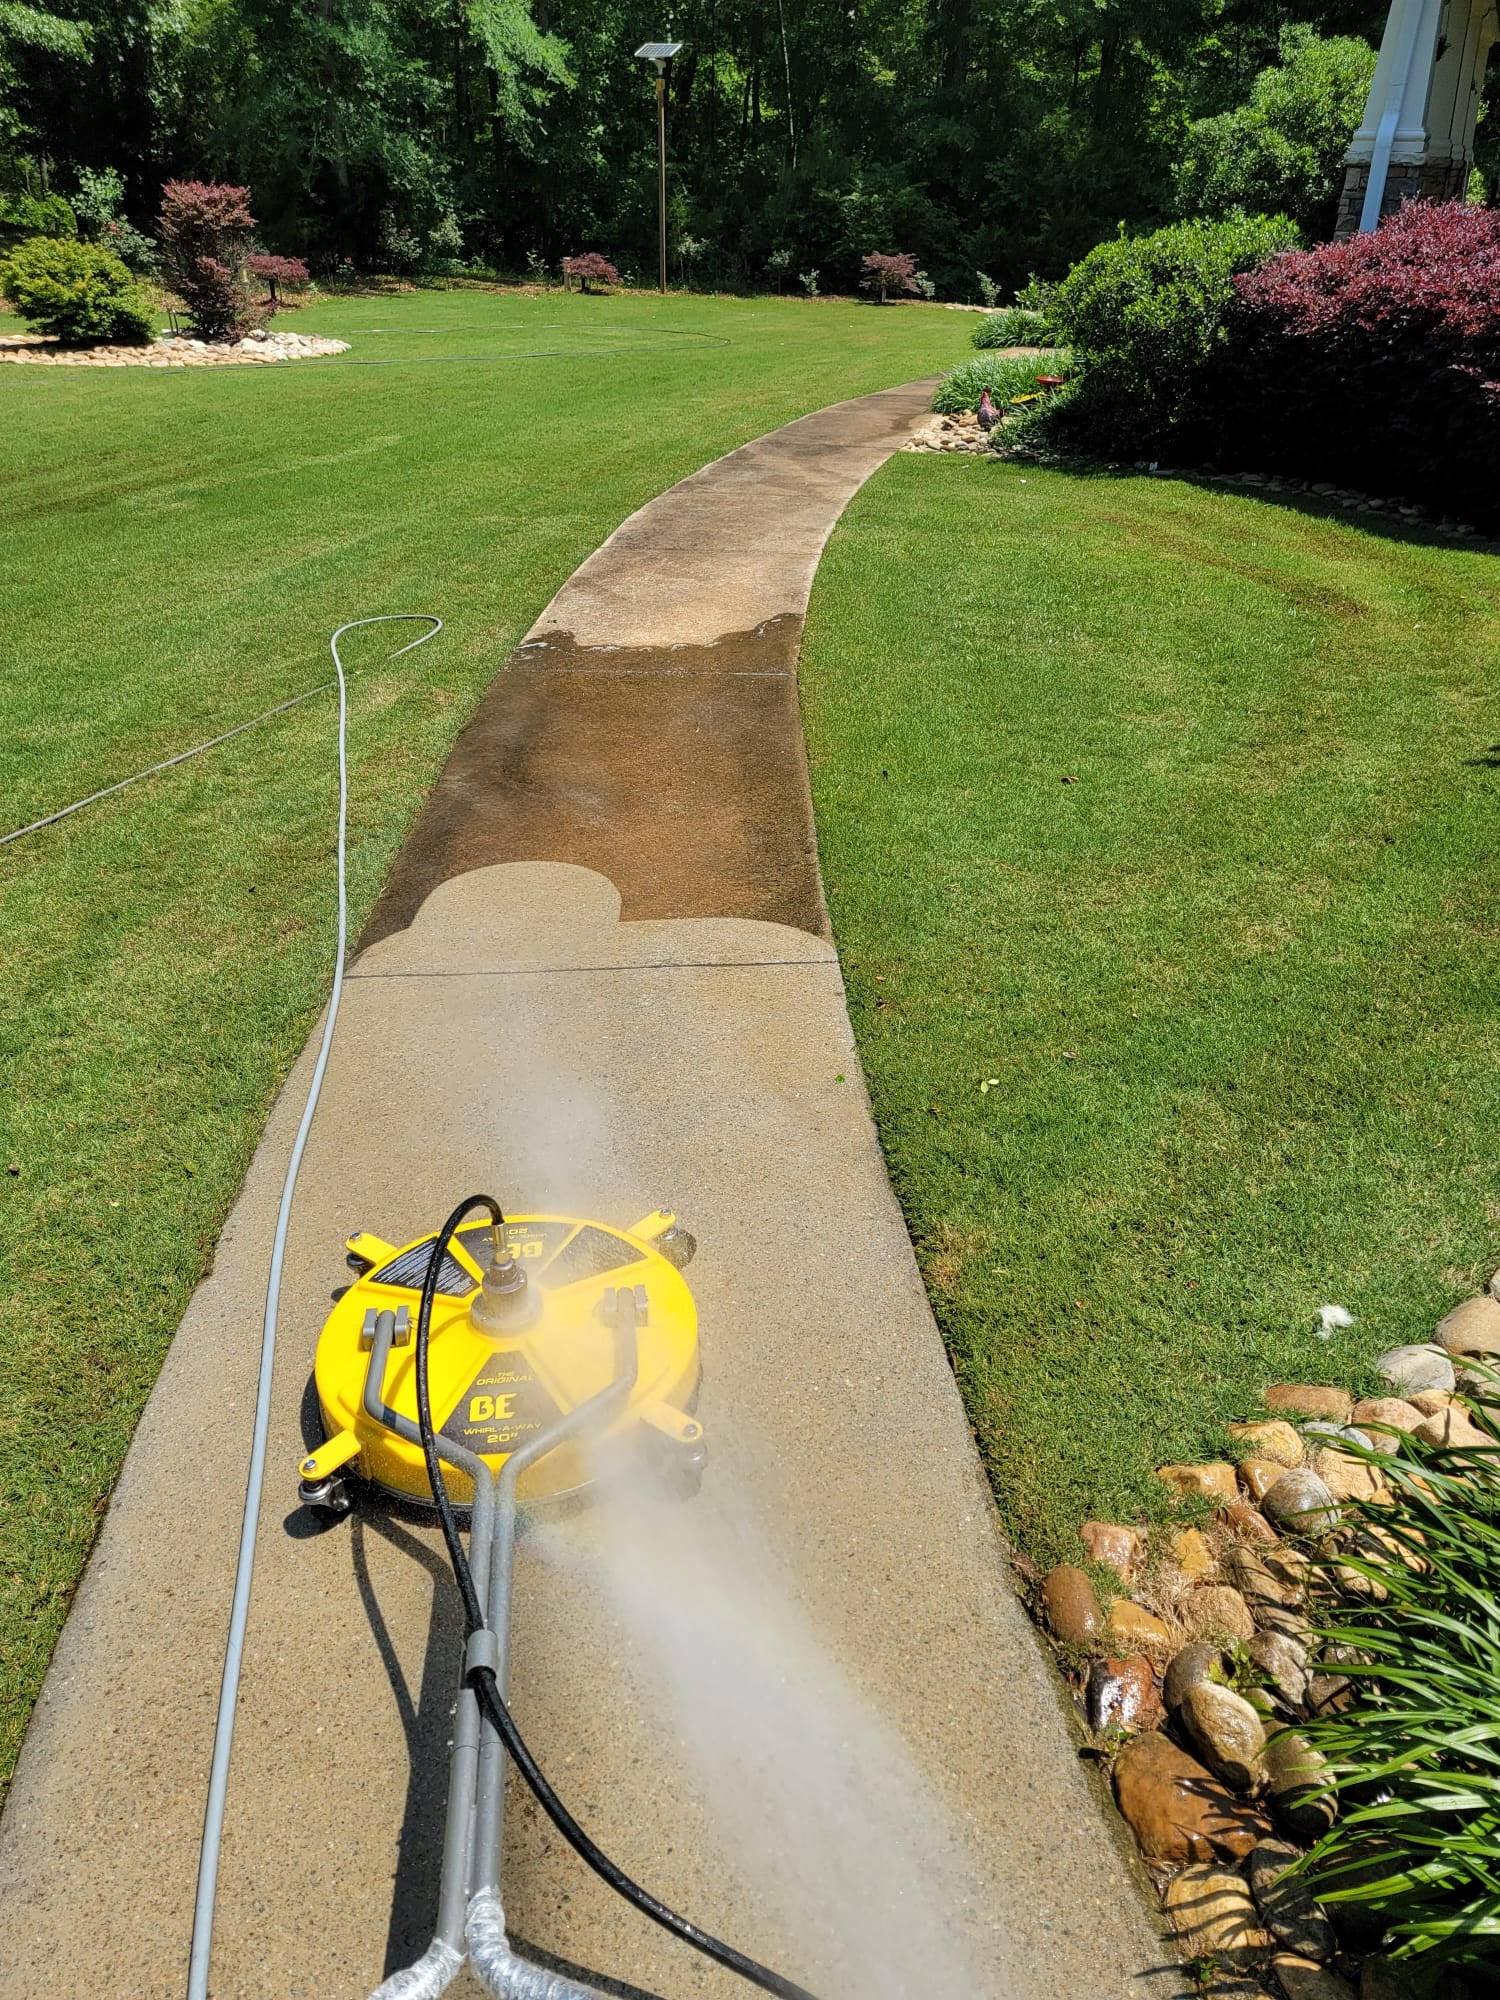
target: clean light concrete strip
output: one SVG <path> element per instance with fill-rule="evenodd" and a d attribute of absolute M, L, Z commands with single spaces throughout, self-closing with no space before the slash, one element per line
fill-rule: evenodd
<path fill-rule="evenodd" d="M 216 1995 L 352 1997 L 421 1950 L 430 1923 L 458 1624 L 437 1535 L 377 1511 L 311 1539 L 293 1500 L 308 1364 L 347 1233 L 363 1226 L 404 1241 L 469 1189 L 492 1189 L 506 1205 L 629 1220 L 661 1201 L 677 1206 L 703 1246 L 690 1274 L 702 1312 L 710 1473 L 701 1498 L 653 1525 L 689 1590 L 712 1568 L 735 1643 L 748 1631 L 770 1649 L 747 1718 L 777 1731 L 743 1825 L 735 1790 L 693 1732 L 724 1668 L 713 1629 L 661 1656 L 628 1614 L 634 1591 L 671 1587 L 610 1568 L 622 1604 L 595 1588 L 610 1522 L 586 1513 L 529 1542 L 519 1575 L 514 1700 L 543 1763 L 602 1842 L 659 1892 L 837 2000 L 966 1992 L 1014 2000 L 1176 1992 L 1162 1952 L 1064 1716 L 1054 1676 L 1014 1599 L 981 1473 L 873 1135 L 833 952 L 805 934 L 739 921 L 616 924 L 617 895 L 601 876 L 563 864 L 513 864 L 460 876 L 434 893 L 414 926 L 363 956 L 353 981 L 306 1164 L 288 1264 L 272 1458 L 231 1789 L 215 1963 Z M 267 1242 L 307 1058 L 270 1123 L 242 1196 L 153 1396 L 33 1725 L 0 1842 L 0 1993 L 12 2000 L 87 1993 L 101 1963 L 121 1995 L 180 1993 Z M 728 1995 L 738 1990 L 612 1900 L 518 1799 L 507 1898 L 517 1935 L 640 1993 Z M 780 1682 L 818 1694 L 828 1735 L 861 1747 L 864 1776 L 820 1797 L 838 1759 Z M 964 1965 L 961 1989 L 901 1959 L 942 1947 Z"/>
<path fill-rule="evenodd" d="M 267 1493 L 230 1791 L 212 1991 L 216 2000 L 356 2000 L 384 1973 L 417 1957 L 429 1936 L 459 1633 L 456 1598 L 432 1527 L 375 1509 L 315 1535 L 294 1501 L 314 1343 L 352 1230 L 409 1240 L 479 1188 L 517 1212 L 552 1209 L 623 1223 L 666 1203 L 695 1231 L 711 1468 L 697 1500 L 669 1508 L 625 1498 L 551 1517 L 528 1533 L 518 1568 L 513 1699 L 540 1761 L 593 1834 L 650 1888 L 830 2000 L 1151 2000 L 1185 1990 L 1077 1744 L 1054 1673 L 1014 1597 L 989 1497 L 874 1135 L 832 947 L 807 929 L 723 914 L 622 921 L 618 885 L 565 857 L 481 864 L 436 883 L 410 922 L 357 960 L 303 1174 L 288 1254 Z M 277 1195 L 312 1059 L 307 1051 L 273 1112 L 245 1185 L 151 1397 L 44 1689 L 0 1831 L 0 2000 L 180 1996 L 255 1376 L 261 1296 Z M 505 1888 L 513 1934 L 625 2000 L 747 1992 L 610 1898 L 512 1786 Z"/>

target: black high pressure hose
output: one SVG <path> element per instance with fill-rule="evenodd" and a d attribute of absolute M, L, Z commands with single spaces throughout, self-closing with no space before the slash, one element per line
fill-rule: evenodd
<path fill-rule="evenodd" d="M 575 1852 L 609 1887 L 660 1927 L 763 1991 L 785 2000 L 815 2000 L 809 1992 L 695 1925 L 634 1881 L 595 1843 L 556 1794 L 530 1752 L 503 1697 L 494 1670 L 480 1666 L 467 1677 L 484 1712 L 540 1806 Z M 428 1364 L 431 1314 L 444 1254 L 460 1223 L 475 1207 L 487 1209 L 498 1233 L 504 1228 L 504 1216 L 494 1198 L 476 1194 L 455 1208 L 434 1239 L 422 1286 L 416 1334 L 415 1363 L 417 1414 L 426 1468 L 464 1610 L 466 1637 L 482 1627 L 484 1620 L 438 1454 L 431 1409 Z"/>

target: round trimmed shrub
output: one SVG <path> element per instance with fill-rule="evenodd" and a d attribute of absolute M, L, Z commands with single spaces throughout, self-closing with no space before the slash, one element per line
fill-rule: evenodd
<path fill-rule="evenodd" d="M 1174 225 L 1143 237 L 1114 239 L 1099 245 L 1073 268 L 1057 289 L 1054 318 L 1060 336 L 1070 345 L 1086 371 L 1077 391 L 1056 413 L 1060 447 L 1128 457 L 1157 455 L 1191 408 L 1202 380 L 1226 343 L 1225 320 L 1235 299 L 1235 280 L 1301 242 L 1298 230 L 1286 217 L 1237 216 L 1221 222 L 1196 221 Z"/>
<path fill-rule="evenodd" d="M 147 345 L 156 331 L 156 312 L 138 289 L 130 272 L 120 259 L 97 245 L 39 235 L 20 244 L 0 259 L 0 292 L 28 324 L 69 344 Z"/>

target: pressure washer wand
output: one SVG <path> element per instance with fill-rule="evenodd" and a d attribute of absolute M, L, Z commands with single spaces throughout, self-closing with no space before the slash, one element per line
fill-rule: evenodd
<path fill-rule="evenodd" d="M 429 1373 L 431 1319 L 445 1252 L 461 1223 L 476 1206 L 487 1208 L 498 1229 L 504 1224 L 500 1209 L 490 1196 L 469 1197 L 455 1209 L 434 1238 L 424 1277 L 417 1321 L 414 1366 L 417 1420 L 427 1473 L 464 1609 L 466 1638 L 464 1682 L 548 1818 L 583 1861 L 613 1890 L 660 1927 L 778 2000 L 816 2000 L 813 1994 L 692 1923 L 628 1876 L 585 1831 L 550 1785 L 521 1735 L 502 1692 L 509 1618 L 509 1556 L 514 1534 L 514 1496 L 523 1470 L 591 1423 L 609 1415 L 614 1403 L 628 1396 L 636 1378 L 640 1305 L 633 1290 L 619 1287 L 607 1309 L 615 1331 L 615 1377 L 605 1391 L 508 1456 L 497 1483 L 499 1515 L 486 1583 L 491 1629 L 446 1486 L 442 1459 L 457 1457 L 457 1448 L 437 1434 L 432 1415 Z M 516 1983 L 520 1973 L 536 1974 L 509 1950 L 498 1900 L 498 1822 L 493 1860 L 497 1880 L 471 1901 L 467 1941 L 476 1971 L 485 1972 L 485 1958 L 475 1946 L 489 1943 L 487 1927 L 492 1915 L 500 1923 L 494 1969 L 503 1982 L 490 1989 L 507 2000 L 576 2000 L 580 1990 L 566 1983 L 554 1988 Z M 388 1985 L 380 1990 L 379 2000 L 403 2000 Z M 497 1593 L 497 1563 L 506 1564 Z"/>

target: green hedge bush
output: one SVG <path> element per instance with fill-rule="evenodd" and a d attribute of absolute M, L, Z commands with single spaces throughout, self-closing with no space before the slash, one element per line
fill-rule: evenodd
<path fill-rule="evenodd" d="M 1301 242 L 1296 226 L 1286 218 L 1238 216 L 1219 222 L 1182 222 L 1141 238 L 1121 238 L 1098 245 L 1058 286 L 1053 314 L 1061 337 L 1069 343 L 1084 371 L 1077 391 L 1050 410 L 1037 443 L 1112 456 L 1155 456 L 1164 454 L 1176 424 L 1190 410 L 1196 389 L 1225 342 L 1225 318 L 1235 298 L 1234 280 Z"/>
<path fill-rule="evenodd" d="M 98 246 L 39 235 L 24 241 L 0 259 L 0 292 L 27 323 L 70 344 L 110 343 L 144 345 L 154 337 L 157 315 L 120 259 Z"/>

